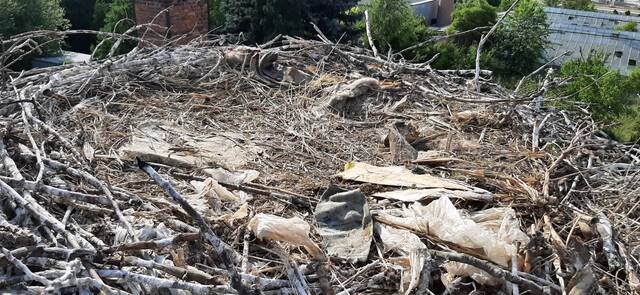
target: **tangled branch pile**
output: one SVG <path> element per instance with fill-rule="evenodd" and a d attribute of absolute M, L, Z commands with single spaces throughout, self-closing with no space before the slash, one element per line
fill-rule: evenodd
<path fill-rule="evenodd" d="M 221 38 L 181 46 L 143 49 L 109 60 L 5 74 L 0 103 L 0 194 L 0 290 L 12 292 L 102 292 L 111 294 L 179 292 L 229 294 L 349 294 L 368 293 L 465 294 L 474 290 L 542 293 L 603 294 L 639 292 L 638 271 L 640 255 L 640 149 L 608 140 L 586 110 L 561 110 L 545 104 L 544 92 L 558 82 L 549 76 L 530 95 L 518 96 L 491 82 L 489 72 L 484 72 L 477 93 L 472 71 L 435 71 L 427 65 L 378 58 L 364 49 L 335 44 L 320 35 L 320 41 L 281 37 L 259 47 L 236 46 Z"/>

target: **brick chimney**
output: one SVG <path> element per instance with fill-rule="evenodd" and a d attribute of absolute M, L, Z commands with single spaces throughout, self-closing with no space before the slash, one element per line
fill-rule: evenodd
<path fill-rule="evenodd" d="M 168 39 L 184 36 L 179 43 L 184 44 L 191 40 L 208 32 L 208 9 L 206 0 L 134 0 L 135 13 L 137 24 L 147 24 L 152 23 L 166 29 L 151 27 L 149 32 L 144 35 L 144 39 L 158 45 L 163 43 L 163 35 Z"/>

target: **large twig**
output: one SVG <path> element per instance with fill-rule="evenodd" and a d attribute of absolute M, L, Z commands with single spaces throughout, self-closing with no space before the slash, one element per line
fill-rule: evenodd
<path fill-rule="evenodd" d="M 365 17 L 366 33 L 368 40 L 368 42 L 373 52 L 374 57 L 378 57 L 378 51 L 376 47 L 373 39 L 373 35 L 370 26 L 370 20 L 368 10 L 365 10 L 364 15 Z"/>
<path fill-rule="evenodd" d="M 192 292 L 194 294 L 233 294 L 236 292 L 227 286 L 221 285 L 205 285 L 185 282 L 154 277 L 152 276 L 139 274 L 122 270 L 113 270 L 101 269 L 97 271 L 98 275 L 104 278 L 112 278 L 144 284 L 157 288 L 165 288 L 185 290 Z"/>
<path fill-rule="evenodd" d="M 517 85 L 517 86 L 514 91 L 515 94 L 519 93 L 519 91 L 524 81 L 533 76 L 537 74 L 544 69 L 555 62 L 558 59 L 570 53 L 570 51 L 566 51 L 558 55 L 547 62 L 529 74 L 525 76 L 521 79 Z"/>
<path fill-rule="evenodd" d="M 200 229 L 201 235 L 213 246 L 218 262 L 222 267 L 231 272 L 231 286 L 241 294 L 249 294 L 253 293 L 249 288 L 243 285 L 241 279 L 236 270 L 234 264 L 240 263 L 241 259 L 237 253 L 217 236 L 203 218 L 175 189 L 170 183 L 161 176 L 149 165 L 137 157 L 138 167 L 142 170 L 152 179 L 177 203 L 192 217 Z"/>
<path fill-rule="evenodd" d="M 509 270 L 505 270 L 499 266 L 487 261 L 476 258 L 465 254 L 439 251 L 428 249 L 426 251 L 435 258 L 437 258 L 468 264 L 478 268 L 486 272 L 492 276 L 524 287 L 537 294 L 549 294 L 551 289 L 557 292 L 562 292 L 559 286 L 550 283 L 547 285 L 541 285 L 533 281 L 521 276 L 512 274 Z"/>
<path fill-rule="evenodd" d="M 130 238 L 134 241 L 138 240 L 129 221 L 125 218 L 114 197 L 107 185 L 94 176 L 84 171 L 72 168 L 62 163 L 49 159 L 43 159 L 43 161 L 46 165 L 55 170 L 65 172 L 71 175 L 82 179 L 97 189 L 101 190 L 109 200 L 114 210 L 120 221 L 125 227 Z M 22 153 L 21 156 L 30 159 L 34 158 L 32 155 Z"/>

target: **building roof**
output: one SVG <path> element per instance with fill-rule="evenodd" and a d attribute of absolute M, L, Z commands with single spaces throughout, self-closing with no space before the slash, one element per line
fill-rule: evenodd
<path fill-rule="evenodd" d="M 547 51 L 547 57 L 552 58 L 566 51 L 572 51 L 570 55 L 558 60 L 558 64 L 566 60 L 577 59 L 585 57 L 592 51 L 598 51 L 608 55 L 607 64 L 622 74 L 628 74 L 634 69 L 640 67 L 640 33 L 634 32 L 614 31 L 614 27 L 630 22 L 640 22 L 640 17 L 630 16 L 556 8 L 546 7 L 545 9 L 550 25 L 550 32 L 549 41 L 552 45 Z"/>

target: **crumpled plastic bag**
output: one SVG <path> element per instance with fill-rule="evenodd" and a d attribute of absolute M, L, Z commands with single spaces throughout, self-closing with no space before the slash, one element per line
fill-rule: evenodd
<path fill-rule="evenodd" d="M 258 178 L 260 172 L 253 170 L 247 170 L 229 171 L 221 167 L 213 169 L 204 169 L 203 172 L 209 175 L 213 178 L 220 183 L 234 185 L 238 186 L 244 183 L 250 182 Z"/>
<path fill-rule="evenodd" d="M 424 254 L 419 251 L 428 248 L 421 241 L 419 237 L 407 230 L 399 229 L 379 223 L 374 223 L 374 230 L 382 242 L 384 252 L 388 252 L 392 251 L 404 256 L 395 258 L 388 260 L 401 267 L 401 278 L 400 291 L 407 295 L 418 286 L 421 272 L 424 266 Z"/>
<path fill-rule="evenodd" d="M 210 177 L 201 182 L 202 181 L 191 181 L 192 185 L 198 193 L 198 195 L 209 198 L 217 198 L 222 201 L 238 201 L 241 199 L 221 185 L 215 179 Z"/>
<path fill-rule="evenodd" d="M 323 194 L 315 210 L 314 215 L 318 224 L 318 232 L 323 238 L 323 242 L 328 255 L 351 262 L 362 262 L 366 260 L 368 256 L 373 233 L 373 224 L 366 198 L 359 190 L 348 191 L 332 185 Z"/>
<path fill-rule="evenodd" d="M 465 248 L 478 250 L 491 261 L 506 268 L 517 250 L 513 243 L 518 242 L 525 244 L 530 240 L 527 235 L 521 231 L 514 210 L 510 208 L 493 208 L 467 214 L 463 211 L 457 210 L 448 197 L 442 197 L 426 206 L 416 203 L 401 211 L 402 217 L 391 216 L 382 212 L 381 217 L 389 223 L 395 224 L 436 237 L 442 240 Z M 444 264 L 449 276 L 468 276 L 482 284 L 494 285 L 498 282 L 489 275 L 474 267 L 454 262 Z"/>
<path fill-rule="evenodd" d="M 310 255 L 317 259 L 321 259 L 325 256 L 319 246 L 309 238 L 310 225 L 302 219 L 295 217 L 289 219 L 273 215 L 260 213 L 256 215 L 249 221 L 248 228 L 253 232 L 255 236 L 262 240 L 266 239 L 268 240 L 286 242 L 295 245 L 304 247 Z"/>

